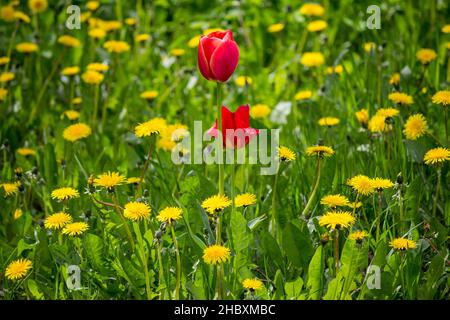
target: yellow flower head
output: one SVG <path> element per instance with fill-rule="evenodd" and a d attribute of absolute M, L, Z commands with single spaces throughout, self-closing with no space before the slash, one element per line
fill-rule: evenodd
<path fill-rule="evenodd" d="M 30 53 L 38 51 L 39 48 L 37 44 L 29 42 L 23 42 L 16 45 L 16 49 L 18 52 L 25 53 Z"/>
<path fill-rule="evenodd" d="M 75 110 L 68 110 L 64 112 L 64 114 L 68 119 L 72 121 L 77 120 L 80 116 L 80 112 L 79 112 Z"/>
<path fill-rule="evenodd" d="M 311 21 L 307 26 L 307 30 L 310 32 L 317 32 L 322 31 L 326 29 L 328 25 L 326 21 L 322 20 L 314 20 L 316 21 Z"/>
<path fill-rule="evenodd" d="M 95 39 L 101 39 L 105 37 L 106 35 L 106 31 L 104 29 L 100 28 L 90 28 L 88 34 L 89 36 Z"/>
<path fill-rule="evenodd" d="M 212 246 L 205 248 L 203 254 L 203 259 L 205 263 L 214 265 L 219 264 L 226 262 L 230 259 L 230 249 L 220 245 L 212 245 Z"/>
<path fill-rule="evenodd" d="M 162 136 L 166 138 L 175 142 L 179 142 L 180 141 L 184 138 L 189 135 L 189 132 L 187 126 L 183 124 L 171 124 L 166 127 L 161 133 Z"/>
<path fill-rule="evenodd" d="M 355 216 L 353 216 L 351 212 L 345 211 L 331 211 L 320 217 L 319 224 L 321 226 L 325 226 L 330 229 L 332 230 L 344 228 L 349 228 L 354 224 L 356 220 Z"/>
<path fill-rule="evenodd" d="M 202 208 L 204 208 L 208 213 L 212 215 L 219 212 L 223 210 L 231 205 L 231 201 L 226 195 L 222 195 L 218 194 L 208 198 L 202 202 Z"/>
<path fill-rule="evenodd" d="M 5 275 L 7 279 L 12 280 L 18 280 L 24 278 L 28 273 L 28 272 L 32 267 L 32 262 L 28 259 L 19 259 L 10 263 L 7 267 L 5 271 Z"/>
<path fill-rule="evenodd" d="M 23 211 L 20 209 L 16 209 L 13 214 L 13 218 L 16 220 L 20 218 L 23 214 Z"/>
<path fill-rule="evenodd" d="M 376 116 L 381 116 L 387 118 L 391 118 L 398 115 L 399 114 L 399 110 L 394 108 L 381 108 L 379 109 L 378 109 L 375 115 Z"/>
<path fill-rule="evenodd" d="M 398 250 L 404 251 L 408 249 L 415 249 L 417 246 L 416 242 L 412 240 L 401 238 L 395 238 L 397 239 L 393 239 L 390 243 L 390 245 L 393 249 Z"/>
<path fill-rule="evenodd" d="M 158 139 L 157 144 L 157 149 L 161 149 L 165 151 L 172 151 L 172 150 L 176 145 L 175 141 L 172 140 L 172 139 L 164 137 L 165 138 L 162 138 Z"/>
<path fill-rule="evenodd" d="M 140 97 L 147 100 L 151 100 L 155 99 L 158 95 L 159 94 L 158 91 L 154 90 L 149 90 L 142 92 L 140 95 Z"/>
<path fill-rule="evenodd" d="M 72 99 L 72 103 L 75 105 L 81 104 L 82 100 L 82 98 L 80 97 L 76 97 Z"/>
<path fill-rule="evenodd" d="M 56 199 L 61 201 L 71 199 L 80 197 L 79 196 L 79 194 L 77 190 L 73 188 L 69 187 L 62 187 L 64 188 L 59 188 L 52 191 L 51 195 L 52 199 Z"/>
<path fill-rule="evenodd" d="M 295 152 L 288 148 L 284 146 L 282 146 L 278 148 L 278 156 L 281 161 L 293 161 L 296 159 L 296 155 Z"/>
<path fill-rule="evenodd" d="M 322 53 L 320 52 L 306 52 L 302 54 L 300 61 L 300 63 L 306 67 L 317 67 L 323 65 L 325 61 L 325 59 Z"/>
<path fill-rule="evenodd" d="M 38 13 L 42 12 L 46 10 L 48 6 L 48 4 L 47 0 L 28 0 L 28 6 L 32 13 Z"/>
<path fill-rule="evenodd" d="M 393 73 L 389 81 L 389 84 L 394 85 L 399 85 L 400 81 L 401 78 L 400 73 Z"/>
<path fill-rule="evenodd" d="M 136 184 L 136 185 L 140 183 L 142 181 L 140 177 L 131 177 L 127 179 L 126 182 L 128 184 Z"/>
<path fill-rule="evenodd" d="M 142 220 L 149 217 L 150 215 L 151 209 L 148 204 L 141 202 L 130 202 L 125 205 L 124 212 L 124 217 L 125 217 L 131 220 L 136 221 Z"/>
<path fill-rule="evenodd" d="M 273 24 L 268 27 L 267 30 L 270 33 L 277 33 L 283 30 L 284 28 L 284 24 L 280 23 L 275 23 L 277 24 Z"/>
<path fill-rule="evenodd" d="M 428 130 L 427 122 L 425 118 L 422 114 L 414 114 L 408 118 L 404 126 L 404 128 L 403 132 L 408 140 L 415 140 L 424 135 Z"/>
<path fill-rule="evenodd" d="M 6 100 L 4 99 L 6 98 L 8 94 L 8 90 L 3 88 L 0 88 L 0 101 Z"/>
<path fill-rule="evenodd" d="M 327 126 L 329 127 L 334 126 L 340 123 L 340 119 L 333 117 L 326 117 L 319 119 L 318 124 L 321 126 Z"/>
<path fill-rule="evenodd" d="M 428 165 L 432 164 L 430 165 L 440 164 L 446 161 L 450 161 L 450 150 L 446 148 L 439 147 L 430 150 L 425 153 L 424 158 L 424 162 Z"/>
<path fill-rule="evenodd" d="M 413 103 L 413 99 L 412 96 L 409 95 L 404 93 L 398 92 L 393 92 L 388 95 L 388 99 L 394 102 L 395 103 L 403 105 L 410 105 Z"/>
<path fill-rule="evenodd" d="M 330 75 L 334 73 L 337 74 L 341 74 L 343 71 L 343 66 L 341 65 L 337 65 L 335 66 L 331 66 L 326 68 L 326 74 L 328 74 Z"/>
<path fill-rule="evenodd" d="M 31 21 L 30 17 L 24 13 L 20 11 L 15 11 L 14 13 L 14 17 L 15 19 L 26 23 L 30 23 Z"/>
<path fill-rule="evenodd" d="M 369 53 L 375 50 L 376 46 L 377 45 L 373 42 L 368 42 L 364 44 L 364 51 L 367 53 Z"/>
<path fill-rule="evenodd" d="M 72 222 L 72 217 L 68 214 L 64 212 L 59 212 L 49 216 L 45 219 L 44 224 L 45 228 L 50 229 L 60 229 L 64 227 L 66 225 Z"/>
<path fill-rule="evenodd" d="M 349 202 L 347 206 L 350 208 L 355 209 L 360 208 L 362 206 L 362 202 L 358 201 L 359 202 Z"/>
<path fill-rule="evenodd" d="M 89 70 L 85 72 L 81 75 L 83 81 L 88 84 L 98 84 L 102 82 L 104 78 L 104 75 L 96 71 Z"/>
<path fill-rule="evenodd" d="M 425 65 L 429 63 L 437 58 L 437 54 L 433 49 L 429 49 L 425 48 L 426 49 L 421 49 L 416 53 L 416 57 L 421 63 Z"/>
<path fill-rule="evenodd" d="M 256 195 L 249 193 L 245 193 L 243 194 L 237 195 L 234 200 L 235 207 L 239 208 L 240 207 L 247 207 L 256 203 Z"/>
<path fill-rule="evenodd" d="M 433 103 L 436 104 L 440 104 L 446 106 L 450 104 L 450 91 L 448 90 L 442 90 L 444 91 L 439 91 L 433 95 L 432 100 Z"/>
<path fill-rule="evenodd" d="M 373 189 L 377 191 L 381 191 L 384 189 L 390 188 L 394 186 L 393 182 L 388 179 L 379 178 L 375 178 L 370 180 Z"/>
<path fill-rule="evenodd" d="M 180 48 L 175 48 L 170 51 L 170 54 L 176 57 L 177 57 L 181 56 L 185 54 L 185 50 Z"/>
<path fill-rule="evenodd" d="M 175 221 L 179 220 L 182 216 L 182 209 L 178 207 L 166 207 L 166 208 L 160 211 L 157 217 L 157 220 L 161 222 L 166 222 L 164 223 L 170 224 Z"/>
<path fill-rule="evenodd" d="M 236 78 L 235 82 L 238 86 L 243 87 L 247 85 L 252 85 L 253 81 L 251 77 L 247 76 L 240 76 Z"/>
<path fill-rule="evenodd" d="M 14 73 L 10 72 L 5 72 L 0 74 L 0 83 L 4 83 L 12 81 L 15 77 Z"/>
<path fill-rule="evenodd" d="M 17 193 L 21 184 L 20 181 L 15 181 L 17 182 L 9 183 L 4 183 L 0 185 L 2 187 L 3 187 L 5 194 L 5 196 L 9 196 Z"/>
<path fill-rule="evenodd" d="M 322 204 L 329 207 L 334 208 L 341 206 L 348 206 L 349 202 L 349 201 L 346 196 L 338 194 L 334 194 L 336 195 L 328 195 L 323 197 L 320 202 Z"/>
<path fill-rule="evenodd" d="M 62 70 L 61 74 L 67 76 L 72 76 L 78 74 L 80 72 L 80 68 L 77 66 L 73 66 L 71 67 L 67 67 Z"/>
<path fill-rule="evenodd" d="M 358 175 L 356 176 L 351 178 L 347 181 L 347 185 L 349 185 L 355 191 L 359 194 L 362 195 L 368 195 L 374 192 L 374 188 L 372 183 L 372 179 L 364 175 Z"/>
<path fill-rule="evenodd" d="M 109 40 L 104 43 L 103 46 L 108 52 L 113 53 L 121 53 L 126 52 L 130 50 L 130 48 L 129 44 L 123 41 Z"/>
<path fill-rule="evenodd" d="M 251 117 L 255 119 L 263 119 L 267 117 L 271 112 L 271 110 L 267 105 L 263 104 L 257 104 L 252 107 L 251 106 L 250 113 Z"/>
<path fill-rule="evenodd" d="M 116 172 L 109 172 L 105 173 L 104 173 L 100 175 L 96 178 L 94 180 L 94 184 L 95 186 L 99 186 L 107 189 L 110 190 L 119 185 L 123 184 L 124 180 L 125 182 L 125 177 Z"/>
<path fill-rule="evenodd" d="M 106 64 L 95 62 L 88 64 L 87 69 L 91 71 L 102 72 L 108 71 L 109 67 L 107 64 Z"/>
<path fill-rule="evenodd" d="M 362 109 L 356 112 L 355 111 L 355 115 L 359 123 L 363 124 L 367 124 L 369 120 L 369 114 L 367 109 Z"/>
<path fill-rule="evenodd" d="M 89 229 L 89 225 L 87 223 L 83 222 L 76 222 L 72 223 L 66 224 L 62 231 L 63 234 L 71 236 L 77 236 L 82 234 Z"/>
<path fill-rule="evenodd" d="M 34 156 L 36 155 L 36 151 L 32 149 L 28 148 L 19 148 L 15 151 L 19 154 L 26 157 L 29 156 Z"/>
<path fill-rule="evenodd" d="M 1 19 L 7 22 L 11 22 L 15 20 L 15 15 L 14 17 L 15 11 L 15 10 L 13 6 L 11 5 L 6 5 L 1 7 L 0 8 L 0 15 Z"/>
<path fill-rule="evenodd" d="M 355 231 L 351 233 L 350 233 L 348 237 L 351 240 L 353 240 L 357 242 L 362 242 L 362 240 L 366 238 L 368 235 L 369 234 L 365 231 Z"/>
<path fill-rule="evenodd" d="M 97 10 L 100 5 L 99 1 L 88 1 L 86 4 L 87 9 L 91 10 L 89 11 L 93 11 Z"/>
<path fill-rule="evenodd" d="M 6 56 L 1 56 L 0 59 L 0 65 L 4 65 L 10 62 L 10 58 Z"/>
<path fill-rule="evenodd" d="M 380 132 L 389 131 L 391 127 L 391 126 L 386 123 L 386 118 L 385 116 L 375 115 L 370 120 L 368 124 L 368 127 L 371 132 Z"/>
<path fill-rule="evenodd" d="M 166 126 L 166 120 L 162 118 L 155 118 L 140 124 L 135 127 L 135 134 L 137 137 L 141 137 L 150 136 L 154 134 L 158 134 L 165 130 Z"/>
<path fill-rule="evenodd" d="M 295 94 L 295 100 L 299 101 L 300 100 L 307 100 L 311 98 L 312 96 L 312 91 L 310 90 L 301 90 Z"/>
<path fill-rule="evenodd" d="M 259 290 L 263 288 L 263 283 L 261 280 L 254 278 L 255 279 L 248 278 L 244 280 L 243 280 L 242 284 L 244 288 L 248 290 L 253 291 Z"/>
<path fill-rule="evenodd" d="M 323 6 L 319 4 L 315 3 L 306 3 L 300 8 L 300 12 L 302 15 L 309 16 L 323 16 L 325 12 L 325 10 Z"/>
<path fill-rule="evenodd" d="M 81 44 L 81 42 L 76 38 L 72 36 L 68 35 L 63 35 L 58 38 L 58 43 L 62 44 L 62 45 L 75 48 L 80 46 Z"/>
<path fill-rule="evenodd" d="M 63 138 L 68 141 L 73 142 L 87 137 L 91 135 L 92 131 L 90 127 L 86 124 L 82 123 L 78 123 L 68 126 L 63 132 Z"/>
<path fill-rule="evenodd" d="M 334 150 L 331 147 L 318 145 L 316 146 L 308 147 L 306 151 L 306 154 L 309 156 L 330 157 L 334 154 Z"/>
<path fill-rule="evenodd" d="M 138 42 L 142 42 L 150 40 L 151 36 L 148 34 L 138 34 L 137 36 L 136 34 L 135 41 Z"/>

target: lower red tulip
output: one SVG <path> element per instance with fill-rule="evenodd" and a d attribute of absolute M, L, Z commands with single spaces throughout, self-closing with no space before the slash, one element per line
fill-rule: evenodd
<path fill-rule="evenodd" d="M 248 144 L 252 138 L 259 134 L 259 130 L 250 127 L 249 114 L 249 105 L 245 105 L 239 107 L 235 112 L 231 112 L 226 106 L 222 106 L 222 132 L 223 146 L 229 148 L 240 148 Z M 214 137 L 217 137 L 218 131 L 217 118 L 215 124 L 215 125 L 208 130 L 208 134 Z"/>

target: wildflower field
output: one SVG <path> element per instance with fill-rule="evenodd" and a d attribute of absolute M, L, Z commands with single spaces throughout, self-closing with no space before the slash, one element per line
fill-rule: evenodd
<path fill-rule="evenodd" d="M 384 0 L 374 7 L 371 1 L 318 1 L 258 0 L 226 1 L 189 0 L 125 1 L 1 0 L 0 20 L 0 299 L 134 299 L 165 300 L 193 299 L 330 300 L 446 300 L 450 298 L 449 226 L 450 222 L 448 107 L 450 103 L 450 9 L 448 1 L 406 1 Z"/>

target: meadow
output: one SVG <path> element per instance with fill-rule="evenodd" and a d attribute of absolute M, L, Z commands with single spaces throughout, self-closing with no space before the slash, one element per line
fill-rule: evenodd
<path fill-rule="evenodd" d="M 450 6 L 444 1 L 385 0 L 368 10 L 373 1 L 319 1 L 257 0 L 227 1 L 188 0 L 126 1 L 0 0 L 0 299 L 125 299 L 174 300 L 183 299 L 372 300 L 448 300 L 450 296 L 449 226 L 450 222 L 448 109 L 450 102 Z M 219 157 L 228 151 L 247 151 L 244 163 L 194 163 L 193 154 Z M 260 174 L 267 163 L 250 162 L 251 144 L 266 136 L 269 148 L 258 147 L 275 164 L 273 173 Z M 224 129 L 241 129 L 246 136 L 228 137 Z M 205 133 L 206 140 L 194 143 L 193 136 Z M 201 121 L 202 132 L 193 129 L 195 121 Z"/>

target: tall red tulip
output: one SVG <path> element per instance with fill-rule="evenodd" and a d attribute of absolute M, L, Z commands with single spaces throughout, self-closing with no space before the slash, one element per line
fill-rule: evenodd
<path fill-rule="evenodd" d="M 198 64 L 201 74 L 208 80 L 222 82 L 226 82 L 231 77 L 237 66 L 239 58 L 239 49 L 236 43 L 233 39 L 232 31 L 228 30 L 224 32 L 220 31 L 213 32 L 201 37 L 199 42 L 198 51 Z"/>
<path fill-rule="evenodd" d="M 239 107 L 235 112 L 231 112 L 226 106 L 222 106 L 222 133 L 223 143 L 224 147 L 231 148 L 240 148 L 248 144 L 250 140 L 254 137 L 259 134 L 259 130 L 250 127 L 249 116 L 249 105 L 245 105 Z M 215 125 L 208 130 L 208 134 L 214 137 L 217 137 L 218 130 L 217 125 L 217 119 Z M 227 132 L 227 129 L 232 129 L 235 131 Z"/>

